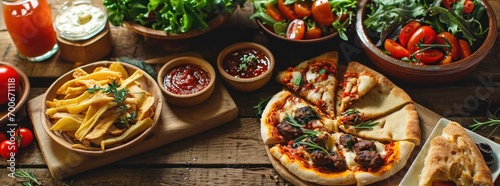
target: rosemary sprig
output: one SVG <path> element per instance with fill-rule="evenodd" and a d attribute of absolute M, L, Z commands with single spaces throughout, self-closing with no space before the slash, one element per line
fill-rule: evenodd
<path fill-rule="evenodd" d="M 286 117 L 283 120 L 290 124 L 291 125 L 296 127 L 300 127 L 299 128 L 303 126 L 294 118 L 290 115 L 291 114 L 286 113 Z"/>
<path fill-rule="evenodd" d="M 303 129 L 303 135 L 298 137 L 294 140 L 292 141 L 294 142 L 298 142 L 303 140 L 309 137 L 314 136 L 320 134 L 321 134 L 321 132 L 313 130 L 305 129 Z"/>
<path fill-rule="evenodd" d="M 496 117 L 497 112 L 500 111 L 500 109 L 493 114 L 490 112 L 487 113 L 488 117 L 487 121 L 481 122 L 475 119 L 472 120 L 476 123 L 468 126 L 468 130 L 469 129 L 472 131 L 477 131 L 482 130 L 489 127 L 494 127 L 493 129 L 487 137 L 488 138 L 495 132 L 500 125 L 500 119 Z"/>
<path fill-rule="evenodd" d="M 270 96 L 266 98 L 261 98 L 256 106 L 252 107 L 256 110 L 256 115 L 259 116 L 261 115 L 265 107 L 269 101 L 272 97 L 273 96 Z"/>
<path fill-rule="evenodd" d="M 320 146 L 312 142 L 308 141 L 298 141 L 300 142 L 295 142 L 295 144 L 300 145 L 306 145 L 307 150 L 319 150 L 324 152 L 328 155 L 330 155 L 330 154 L 327 150 Z"/>
<path fill-rule="evenodd" d="M 374 122 L 370 120 L 362 121 L 360 121 L 362 116 L 362 113 L 355 109 L 349 109 L 342 113 L 343 116 L 347 116 L 354 115 L 357 117 L 351 118 L 353 119 L 349 121 L 352 122 L 352 126 L 357 129 L 370 129 L 379 124 L 381 122 Z"/>
<path fill-rule="evenodd" d="M 130 123 L 131 124 L 128 120 L 127 113 L 129 113 L 127 106 L 124 103 L 127 97 L 127 94 L 129 94 L 128 90 L 125 88 L 118 88 L 121 86 L 114 80 L 112 81 L 114 82 L 106 84 L 109 86 L 102 88 L 104 87 L 99 87 L 95 85 L 91 88 L 88 88 L 87 91 L 88 92 L 92 94 L 100 90 L 102 90 L 104 94 L 109 94 L 109 93 L 113 94 L 114 101 L 118 104 L 118 108 L 115 113 L 116 114 L 121 114 L 120 119 L 120 124 L 123 124 L 126 128 L 130 127 Z"/>
<path fill-rule="evenodd" d="M 381 122 L 374 122 L 370 120 L 366 120 L 368 121 L 363 121 L 354 125 L 353 124 L 354 128 L 359 129 L 371 129 L 375 126 L 379 124 Z"/>
<path fill-rule="evenodd" d="M 42 183 L 37 176 L 30 171 L 28 169 L 27 171 L 20 169 L 22 170 L 16 170 L 14 173 L 14 177 L 20 179 L 20 180 L 24 186 L 30 186 L 43 185 Z"/>

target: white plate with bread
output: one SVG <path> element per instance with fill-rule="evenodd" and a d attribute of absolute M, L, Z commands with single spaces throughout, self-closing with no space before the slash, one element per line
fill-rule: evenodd
<path fill-rule="evenodd" d="M 437 123 L 435 127 L 424 145 L 409 169 L 405 176 L 401 181 L 400 186 L 415 186 L 419 185 L 419 181 L 420 177 L 419 176 L 421 173 L 424 166 L 425 159 L 428 154 L 430 144 L 432 140 L 436 137 L 441 135 L 443 130 L 451 121 L 444 118 L 441 118 Z M 492 151 L 491 155 L 495 159 L 493 163 L 489 168 L 492 174 L 492 178 L 493 182 L 496 180 L 500 172 L 500 145 L 478 134 L 467 129 L 464 130 L 471 136 L 475 143 L 487 143 L 491 147 Z"/>

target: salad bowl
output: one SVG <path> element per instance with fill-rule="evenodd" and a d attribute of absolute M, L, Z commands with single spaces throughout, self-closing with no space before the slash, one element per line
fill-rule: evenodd
<path fill-rule="evenodd" d="M 394 78 L 407 82 L 422 85 L 436 85 L 452 83 L 458 81 L 471 73 L 488 54 L 496 41 L 497 33 L 497 20 L 492 8 L 486 0 L 473 0 L 479 2 L 479 5 L 484 7 L 484 15 L 478 21 L 483 24 L 483 29 L 488 29 L 482 38 L 478 38 L 475 42 L 471 52 L 468 56 L 449 63 L 444 64 L 440 62 L 436 64 L 416 64 L 400 59 L 393 57 L 381 46 L 376 45 L 376 39 L 379 35 L 373 31 L 368 29 L 364 23 L 370 10 L 372 0 L 362 0 L 360 4 L 356 17 L 356 31 L 360 41 L 363 50 L 370 60 L 373 63 L 384 73 Z"/>

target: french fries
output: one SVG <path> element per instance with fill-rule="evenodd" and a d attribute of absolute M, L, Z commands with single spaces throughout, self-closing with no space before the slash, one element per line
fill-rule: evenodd
<path fill-rule="evenodd" d="M 142 88 L 138 80 L 144 76 L 139 69 L 130 75 L 128 73 L 122 64 L 118 62 L 114 62 L 108 67 L 98 67 L 92 72 L 87 72 L 80 68 L 77 68 L 72 75 L 73 79 L 64 83 L 57 91 L 57 96 L 52 100 L 47 100 L 46 103 L 47 108 L 45 113 L 51 120 L 53 124 L 49 130 L 52 130 L 66 133 L 80 143 L 72 144 L 73 148 L 92 150 L 101 150 L 124 143 L 141 133 L 153 125 L 152 117 L 155 113 L 154 106 L 155 98 L 148 92 Z"/>

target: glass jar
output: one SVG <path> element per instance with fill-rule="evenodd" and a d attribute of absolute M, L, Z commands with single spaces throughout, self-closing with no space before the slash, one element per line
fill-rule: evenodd
<path fill-rule="evenodd" d="M 51 57 L 58 51 L 58 46 L 56 42 L 56 35 L 53 26 L 51 11 L 47 0 L 2 0 L 2 9 L 5 25 L 18 52 L 18 56 L 27 60 L 36 62 L 38 61 L 42 61 Z"/>
<path fill-rule="evenodd" d="M 63 3 L 59 9 L 58 14 L 54 22 L 54 25 L 59 36 L 65 39 L 72 41 L 86 40 L 92 37 L 104 29 L 107 23 L 107 15 L 105 11 L 99 7 L 93 6 L 91 0 L 71 0 Z"/>
<path fill-rule="evenodd" d="M 58 11 L 57 17 L 55 18 L 54 25 L 57 35 L 57 40 L 60 50 L 60 57 L 71 62 L 86 63 L 100 60 L 109 54 L 112 50 L 111 35 L 107 20 L 107 12 L 102 7 L 94 6 L 91 0 L 68 0 L 62 4 Z"/>

